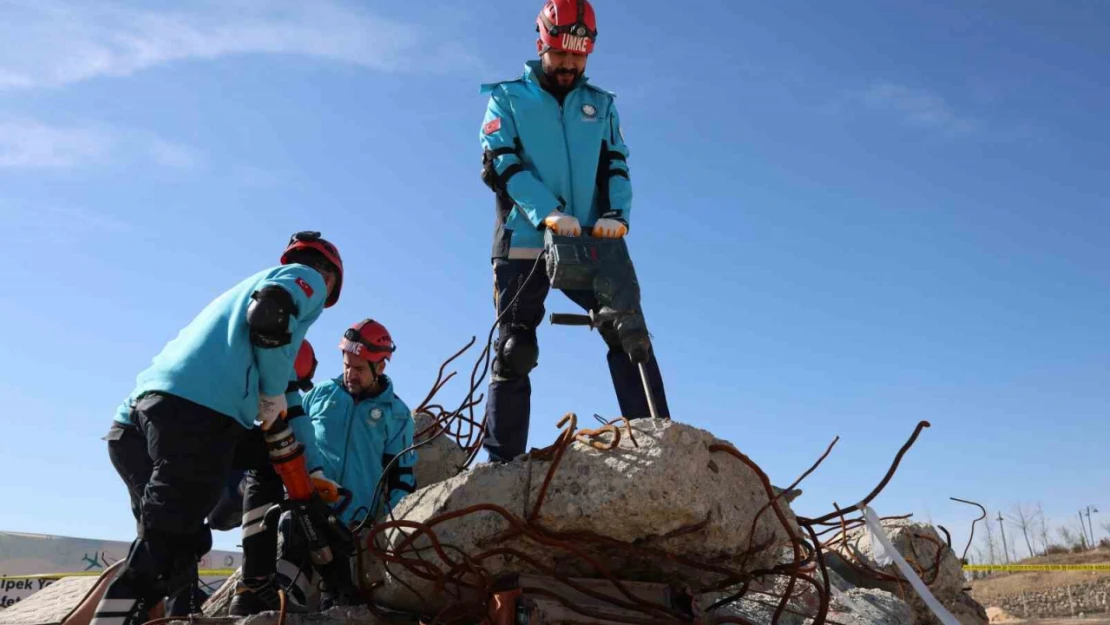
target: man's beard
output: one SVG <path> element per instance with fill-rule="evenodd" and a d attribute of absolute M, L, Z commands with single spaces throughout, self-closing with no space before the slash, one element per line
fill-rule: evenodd
<path fill-rule="evenodd" d="M 545 74 L 550 88 L 564 93 L 569 92 L 573 87 L 579 76 L 579 70 L 572 68 L 557 68 L 550 70 L 545 70 Z M 568 76 L 570 79 L 567 85 L 560 85 L 559 76 Z"/>

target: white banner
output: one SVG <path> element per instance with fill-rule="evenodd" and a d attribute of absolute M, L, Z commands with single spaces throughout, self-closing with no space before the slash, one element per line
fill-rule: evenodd
<path fill-rule="evenodd" d="M 67 573 L 96 574 L 118 560 L 127 558 L 131 542 L 96 540 L 46 535 L 6 532 L 0 531 L 0 611 L 47 586 L 60 577 L 51 579 L 24 579 L 17 576 L 29 575 Z M 242 557 L 240 552 L 210 551 L 201 561 L 199 569 L 235 569 L 241 565 Z M 223 576 L 201 578 L 206 584 L 214 585 L 222 581 Z"/>

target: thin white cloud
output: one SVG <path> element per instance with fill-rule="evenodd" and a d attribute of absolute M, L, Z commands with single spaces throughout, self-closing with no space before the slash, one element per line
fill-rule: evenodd
<path fill-rule="evenodd" d="M 257 53 L 303 55 L 350 63 L 382 71 L 437 70 L 447 64 L 474 64 L 477 60 L 464 54 L 443 55 L 439 44 L 411 25 L 370 15 L 360 8 L 323 0 L 297 1 L 230 0 L 167 5 L 175 8 L 158 13 L 144 8 L 49 0 L 0 0 L 6 14 L 0 25 L 0 89 L 20 89 L 63 85 L 104 76 L 127 76 L 152 67 L 178 61 Z"/>
<path fill-rule="evenodd" d="M 201 162 L 200 155 L 191 147 L 169 141 L 149 133 L 95 126 L 50 125 L 37 120 L 21 119 L 0 119 L 0 170 L 35 169 L 66 169 L 109 164 L 120 161 L 147 161 L 168 168 L 193 168 Z"/>
<path fill-rule="evenodd" d="M 872 110 L 896 113 L 906 123 L 916 126 L 943 130 L 947 132 L 965 132 L 973 129 L 976 125 L 973 119 L 957 114 L 945 98 L 939 94 L 929 90 L 909 87 L 891 83 L 876 83 L 863 92 L 860 97 L 862 104 Z"/>
<path fill-rule="evenodd" d="M 29 205 L 0 198 L 0 214 L 6 226 L 20 233 L 21 237 L 48 240 L 56 242 L 70 241 L 79 239 L 88 240 L 90 234 L 101 235 L 115 235 L 134 234 L 141 231 L 137 224 L 108 212 L 87 206 Z"/>
<path fill-rule="evenodd" d="M 0 121 L 0 169 L 29 168 L 69 168 L 102 160 L 110 150 L 113 142 L 109 135 L 99 130 L 88 128 L 51 126 L 32 120 Z"/>
<path fill-rule="evenodd" d="M 200 162 L 200 155 L 190 147 L 155 137 L 149 141 L 147 149 L 150 156 L 154 162 L 165 167 L 185 169 L 196 167 Z"/>

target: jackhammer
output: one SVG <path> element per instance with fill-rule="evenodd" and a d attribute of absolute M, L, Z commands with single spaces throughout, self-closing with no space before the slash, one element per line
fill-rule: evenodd
<path fill-rule="evenodd" d="M 362 602 L 352 578 L 350 560 L 356 551 L 354 534 L 337 517 L 337 512 L 326 503 L 311 480 L 304 455 L 304 446 L 296 439 L 292 430 L 284 418 L 279 418 L 264 435 L 271 463 L 285 485 L 288 495 L 284 501 L 271 507 L 264 515 L 264 524 L 276 526 L 283 512 L 289 512 L 295 529 L 307 544 L 313 568 L 319 572 L 324 584 L 324 589 L 337 605 L 354 605 Z M 345 497 L 344 505 L 349 504 L 351 493 L 345 489 L 326 494 L 334 501 Z"/>
<path fill-rule="evenodd" d="M 585 290 L 594 292 L 599 308 L 584 314 L 554 313 L 550 314 L 550 323 L 558 325 L 578 325 L 597 329 L 607 324 L 615 328 L 624 351 L 638 368 L 652 418 L 658 418 L 658 413 L 645 368 L 651 349 L 651 343 L 640 304 L 640 288 L 626 243 L 623 238 L 610 239 L 591 237 L 560 236 L 547 229 L 544 234 L 546 265 L 546 272 L 552 288 L 564 290 Z"/>

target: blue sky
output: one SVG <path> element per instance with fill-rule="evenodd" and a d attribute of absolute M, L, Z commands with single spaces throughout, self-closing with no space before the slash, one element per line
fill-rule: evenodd
<path fill-rule="evenodd" d="M 974 514 L 948 497 L 974 498 L 995 509 L 1039 501 L 1055 522 L 1088 505 L 1106 505 L 1110 354 L 1108 319 L 1110 84 L 1104 79 L 1110 7 L 1100 2 L 767 3 L 703 0 L 675 10 L 670 2 L 597 0 L 600 36 L 587 74 L 618 96 L 635 192 L 630 241 L 674 416 L 732 441 L 784 486 L 808 467 L 836 434 L 842 439 L 795 506 L 804 515 L 854 503 L 872 489 L 919 419 L 931 422 L 874 508 L 881 514 L 914 513 L 947 526 L 961 545 Z M 0 388 L 5 398 L 0 529 L 129 540 L 134 532 L 126 497 L 100 439 L 135 376 L 204 304 L 244 276 L 275 263 L 289 232 L 317 228 L 339 245 L 349 270 L 342 300 L 310 330 L 324 377 L 339 372 L 338 335 L 366 315 L 386 323 L 400 347 L 390 369 L 401 396 L 415 405 L 429 389 L 440 361 L 492 322 L 490 248 L 492 197 L 479 180 L 480 82 L 515 77 L 534 52 L 536 2 L 323 2 L 67 3 L 0 2 L 0 215 L 5 231 Z M 544 327 L 534 384 L 532 444 L 549 444 L 562 413 L 616 414 L 600 339 L 581 329 Z M 574 311 L 572 303 L 556 293 L 547 310 Z M 464 392 L 458 380 L 440 395 L 454 403 Z M 217 547 L 235 547 L 236 532 L 217 535 Z"/>

